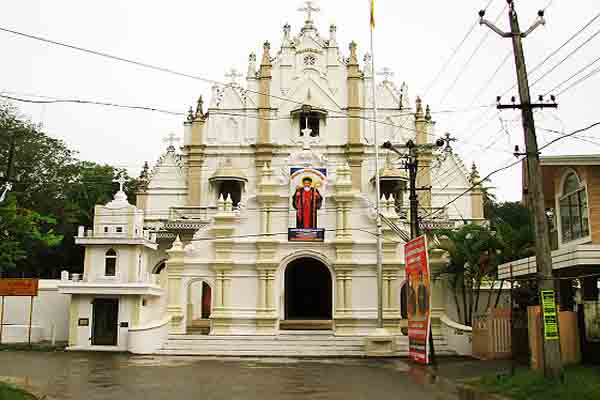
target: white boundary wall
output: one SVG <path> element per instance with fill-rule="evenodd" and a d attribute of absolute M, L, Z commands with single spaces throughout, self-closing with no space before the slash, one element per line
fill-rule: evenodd
<path fill-rule="evenodd" d="M 34 298 L 32 326 L 35 328 L 32 337 L 32 341 L 52 340 L 53 333 L 56 341 L 68 341 L 69 309 L 70 296 L 58 292 L 57 286 L 60 280 L 40 280 L 38 296 Z M 3 343 L 14 342 L 26 342 L 28 333 L 30 297 L 5 297 L 4 318 Z"/>

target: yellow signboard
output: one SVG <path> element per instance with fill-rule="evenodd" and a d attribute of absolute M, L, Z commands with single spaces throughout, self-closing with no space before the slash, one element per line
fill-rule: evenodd
<path fill-rule="evenodd" d="M 544 326 L 544 336 L 546 340 L 559 340 L 558 321 L 558 316 L 556 308 L 555 294 L 555 290 L 541 290 L 541 297 L 542 315 Z"/>
<path fill-rule="evenodd" d="M 0 279 L 0 296 L 38 296 L 38 279 Z"/>

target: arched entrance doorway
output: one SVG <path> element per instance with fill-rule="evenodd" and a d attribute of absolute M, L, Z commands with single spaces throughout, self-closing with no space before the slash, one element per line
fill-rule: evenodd
<path fill-rule="evenodd" d="M 212 291 L 210 286 L 205 280 L 194 280 L 189 283 L 188 288 L 187 315 L 187 333 L 199 333 L 208 334 L 210 329 L 210 317 L 212 309 Z"/>
<path fill-rule="evenodd" d="M 285 271 L 285 321 L 300 320 L 310 321 L 313 320 L 332 320 L 332 278 L 329 269 L 320 261 L 314 258 L 304 257 L 290 262 Z"/>

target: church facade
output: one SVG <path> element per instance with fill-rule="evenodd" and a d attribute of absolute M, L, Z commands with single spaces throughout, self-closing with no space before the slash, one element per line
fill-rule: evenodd
<path fill-rule="evenodd" d="M 107 206 L 97 206 L 93 229 L 80 229 L 77 242 L 86 247 L 84 275 L 62 282 L 59 290 L 71 295 L 69 346 L 74 349 L 111 348 L 143 353 L 159 351 L 170 338 L 193 334 L 215 336 L 276 336 L 291 331 L 353 337 L 369 336 L 377 326 L 376 178 L 374 128 L 381 143 L 405 144 L 409 139 L 418 144 L 434 143 L 437 138 L 431 112 L 420 99 L 410 100 L 407 84 L 395 85 L 388 71 L 378 83 L 367 53 L 362 58 L 354 41 L 343 50 L 338 43 L 334 24 L 323 37 L 309 14 L 297 35 L 286 23 L 277 52 L 266 41 L 260 55 L 250 54 L 243 84 L 235 70 L 228 74 L 229 83 L 214 86 L 208 105 L 201 98 L 184 123 L 182 147 L 176 149 L 174 136 L 156 165 L 142 174 L 144 184 L 135 205 L 128 204 L 121 190 Z M 396 156 L 382 153 L 380 169 L 381 198 L 379 211 L 399 229 L 383 225 L 383 324 L 391 335 L 400 337 L 406 324 L 402 294 L 405 281 L 403 239 L 397 230 L 409 231 L 407 175 Z M 442 205 L 471 186 L 472 176 L 455 153 L 432 151 L 419 154 L 418 186 L 432 188 L 419 194 L 424 228 L 455 226 L 466 221 L 483 222 L 482 194 L 476 189 L 446 209 Z M 431 309 L 436 330 L 446 310 L 443 283 L 435 283 Z M 377 120 L 373 119 L 372 85 L 376 85 Z M 443 261 L 434 251 L 431 258 L 433 269 Z"/>

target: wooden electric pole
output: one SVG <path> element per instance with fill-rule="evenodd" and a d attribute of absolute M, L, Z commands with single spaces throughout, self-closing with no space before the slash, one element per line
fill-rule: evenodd
<path fill-rule="evenodd" d="M 539 108 L 556 107 L 556 104 L 532 104 L 523 48 L 522 40 L 534 30 L 545 23 L 543 11 L 539 11 L 537 20 L 533 26 L 523 33 L 520 29 L 518 19 L 513 0 L 507 0 L 509 7 L 510 32 L 504 32 L 488 21 L 484 19 L 485 12 L 480 10 L 481 24 L 487 26 L 504 38 L 512 38 L 520 98 L 520 104 L 504 105 L 499 104 L 498 109 L 515 108 L 521 109 L 526 148 L 525 153 L 528 170 L 528 186 L 529 198 L 533 211 L 535 230 L 536 259 L 539 290 L 554 290 L 554 283 L 552 272 L 552 263 L 550 242 L 547 235 L 548 227 L 545 209 L 539 153 L 534 123 L 533 108 Z M 544 372 L 546 377 L 558 378 L 562 376 L 562 366 L 560 350 L 560 340 L 550 339 L 542 333 Z"/>
<path fill-rule="evenodd" d="M 431 187 L 416 188 L 416 184 L 418 171 L 418 165 L 419 151 L 431 151 L 436 148 L 444 147 L 449 148 L 451 141 L 455 140 L 448 133 L 445 139 L 438 139 L 435 144 L 425 144 L 417 145 L 410 139 L 405 145 L 399 146 L 394 146 L 390 141 L 383 143 L 383 148 L 393 151 L 402 157 L 407 159 L 404 165 L 405 169 L 409 171 L 409 184 L 410 224 L 410 240 L 415 239 L 421 235 L 419 212 L 419 203 L 417 191 L 422 190 L 431 190 Z M 430 360 L 432 365 L 436 366 L 436 360 L 434 343 L 432 330 L 429 335 Z M 405 155 L 397 149 L 402 148 L 408 149 L 408 155 Z"/>

